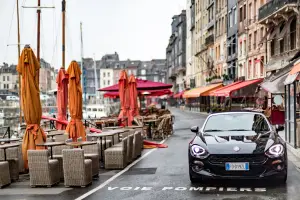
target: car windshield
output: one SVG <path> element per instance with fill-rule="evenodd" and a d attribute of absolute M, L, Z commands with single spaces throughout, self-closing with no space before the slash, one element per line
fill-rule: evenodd
<path fill-rule="evenodd" d="M 214 132 L 213 134 L 216 135 L 215 132 L 231 131 L 253 131 L 257 133 L 261 133 L 265 132 L 270 131 L 270 129 L 268 123 L 264 117 L 262 115 L 254 113 L 232 113 L 228 114 L 222 114 L 210 116 L 207 121 L 203 130 L 207 133 L 208 132 Z"/>

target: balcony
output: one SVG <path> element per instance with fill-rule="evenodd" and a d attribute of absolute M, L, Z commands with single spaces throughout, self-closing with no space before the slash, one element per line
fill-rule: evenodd
<path fill-rule="evenodd" d="M 274 18 L 277 17 L 281 16 L 285 18 L 288 16 L 286 14 L 294 10 L 297 6 L 297 4 L 298 0 L 272 0 L 267 3 L 259 8 L 259 13 L 258 17 L 259 23 L 265 23 L 267 20 L 268 19 L 274 15 Z"/>
<path fill-rule="evenodd" d="M 169 79 L 176 79 L 176 72 L 174 67 L 172 67 L 168 69 L 168 71 L 169 73 L 168 72 Z"/>
<path fill-rule="evenodd" d="M 208 36 L 205 40 L 205 45 L 208 45 L 206 46 L 213 44 L 214 44 L 214 34 L 212 34 Z"/>

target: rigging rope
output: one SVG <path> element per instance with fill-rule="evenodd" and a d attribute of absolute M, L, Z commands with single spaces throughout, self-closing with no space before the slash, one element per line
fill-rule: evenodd
<path fill-rule="evenodd" d="M 56 34 L 55 41 L 53 47 L 53 53 L 51 61 L 51 63 L 55 64 L 53 63 L 57 62 L 57 56 L 55 56 L 56 53 L 58 40 L 59 32 L 57 30 Z M 61 26 L 62 15 L 60 18 L 60 24 L 59 22 L 57 26 Z M 60 67 L 59 64 L 56 63 L 55 67 L 57 65 L 59 67 Z M 57 29 L 58 29 L 57 27 L 56 31 Z"/>
<path fill-rule="evenodd" d="M 68 36 L 65 38 L 68 38 L 69 44 L 69 48 L 65 49 L 69 51 L 71 56 L 71 60 L 72 60 L 74 59 L 73 55 L 74 56 L 73 52 L 72 43 L 72 38 L 70 34 L 71 31 L 69 31 L 70 29 L 69 22 L 69 18 L 67 14 L 67 11 L 66 14 L 66 34 L 67 32 L 66 36 Z M 67 54 L 67 51 L 66 52 Z M 66 56 L 67 58 L 67 55 Z M 67 62 L 67 59 L 66 60 Z"/>
<path fill-rule="evenodd" d="M 10 24 L 9 33 L 7 40 L 7 43 L 5 53 L 4 60 L 7 60 L 7 56 L 8 50 L 9 41 L 11 33 L 12 25 L 13 20 L 16 8 L 16 2 L 15 2 L 13 11 Z"/>

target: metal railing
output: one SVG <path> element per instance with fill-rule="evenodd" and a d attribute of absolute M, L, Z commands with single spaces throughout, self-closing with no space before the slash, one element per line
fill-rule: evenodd
<path fill-rule="evenodd" d="M 273 0 L 269 2 L 260 7 L 259 10 L 258 20 L 261 20 L 274 13 L 279 9 L 285 6 L 285 5 L 292 4 L 297 4 L 298 2 L 298 0 Z"/>

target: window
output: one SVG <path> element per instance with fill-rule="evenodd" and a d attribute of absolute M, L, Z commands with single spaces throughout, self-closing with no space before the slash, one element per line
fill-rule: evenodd
<path fill-rule="evenodd" d="M 243 7 L 240 7 L 239 19 L 241 23 L 243 20 Z"/>
<path fill-rule="evenodd" d="M 237 24 L 237 9 L 235 8 L 233 9 L 234 19 L 234 24 Z"/>
<path fill-rule="evenodd" d="M 279 40 L 280 48 L 280 53 L 283 53 L 284 51 L 284 35 L 283 38 L 279 38 L 280 42 Z M 280 27 L 280 31 L 281 33 L 283 29 L 285 25 L 285 24 L 282 24 Z"/>
<path fill-rule="evenodd" d="M 5 76 L 3 76 L 3 81 L 5 81 Z"/>
<path fill-rule="evenodd" d="M 108 80 L 108 85 L 110 85 L 110 80 Z"/>
<path fill-rule="evenodd" d="M 253 35 L 249 34 L 249 51 L 251 51 L 251 47 L 252 43 L 251 45 L 252 40 L 252 36 Z"/>
<path fill-rule="evenodd" d="M 110 72 L 108 72 L 107 76 L 110 77 Z"/>
<path fill-rule="evenodd" d="M 249 7 L 248 13 L 249 11 L 248 15 L 249 13 L 248 19 L 251 23 L 252 19 L 251 21 L 252 17 L 252 2 L 251 4 L 250 2 Z"/>
<path fill-rule="evenodd" d="M 247 44 L 245 40 L 244 41 L 243 50 L 243 54 L 246 55 L 246 44 Z"/>
<path fill-rule="evenodd" d="M 258 61 L 257 62 L 257 58 L 254 59 L 253 68 L 253 78 L 256 78 L 257 74 L 257 70 L 256 65 Z"/>
<path fill-rule="evenodd" d="M 260 32 L 260 38 L 262 39 L 264 36 L 264 32 L 263 34 L 264 30 L 264 27 L 261 27 Z"/>
<path fill-rule="evenodd" d="M 239 53 L 241 57 L 243 54 L 243 44 L 241 40 L 240 42 L 240 47 L 239 45 L 240 52 Z"/>
<path fill-rule="evenodd" d="M 257 31 L 255 31 L 254 34 L 253 49 L 255 50 L 256 48 L 257 34 Z"/>
<path fill-rule="evenodd" d="M 254 0 L 254 8 L 253 6 L 254 13 L 254 17 L 256 20 L 257 13 L 257 9 L 258 11 L 257 6 L 257 0 Z"/>
<path fill-rule="evenodd" d="M 206 123 L 204 126 L 204 132 L 213 132 L 213 136 L 214 135 L 218 136 L 218 133 L 223 134 L 222 131 L 232 131 L 232 136 L 230 137 L 236 137 L 238 138 L 241 134 L 240 130 L 248 131 L 252 131 L 256 133 L 256 134 L 263 133 L 270 131 L 270 128 L 268 123 L 263 115 L 254 113 L 234 113 L 230 114 L 219 114 L 208 118 Z M 216 124 L 218 124 L 218 125 L 217 129 L 221 131 L 214 131 L 216 128 Z"/>
<path fill-rule="evenodd" d="M 229 27 L 232 27 L 233 22 L 233 18 L 232 13 L 230 10 L 229 17 Z"/>
<path fill-rule="evenodd" d="M 140 71 L 142 72 L 141 73 L 142 75 L 146 75 L 146 70 L 144 69 Z"/>
<path fill-rule="evenodd" d="M 104 71 L 103 73 L 103 77 L 106 77 L 106 73 Z"/>
<path fill-rule="evenodd" d="M 274 38 L 271 42 L 271 55 L 272 57 L 275 53 L 275 42 Z M 276 34 L 275 37 L 276 39 Z"/>
<path fill-rule="evenodd" d="M 260 74 L 262 78 L 264 75 L 264 63 L 263 65 L 264 61 L 264 57 L 261 57 L 260 66 Z"/>
<path fill-rule="evenodd" d="M 105 80 L 103 80 L 103 84 L 105 87 L 106 83 Z"/>
<path fill-rule="evenodd" d="M 9 81 L 10 80 L 8 75 L 7 77 L 7 81 Z"/>
<path fill-rule="evenodd" d="M 245 21 L 247 16 L 246 4 L 243 6 L 244 10 L 243 8 L 244 14 L 243 12 L 244 18 Z"/>
<path fill-rule="evenodd" d="M 291 50 L 294 50 L 296 47 L 296 19 L 295 19 L 291 22 L 290 27 L 290 44 Z"/>

